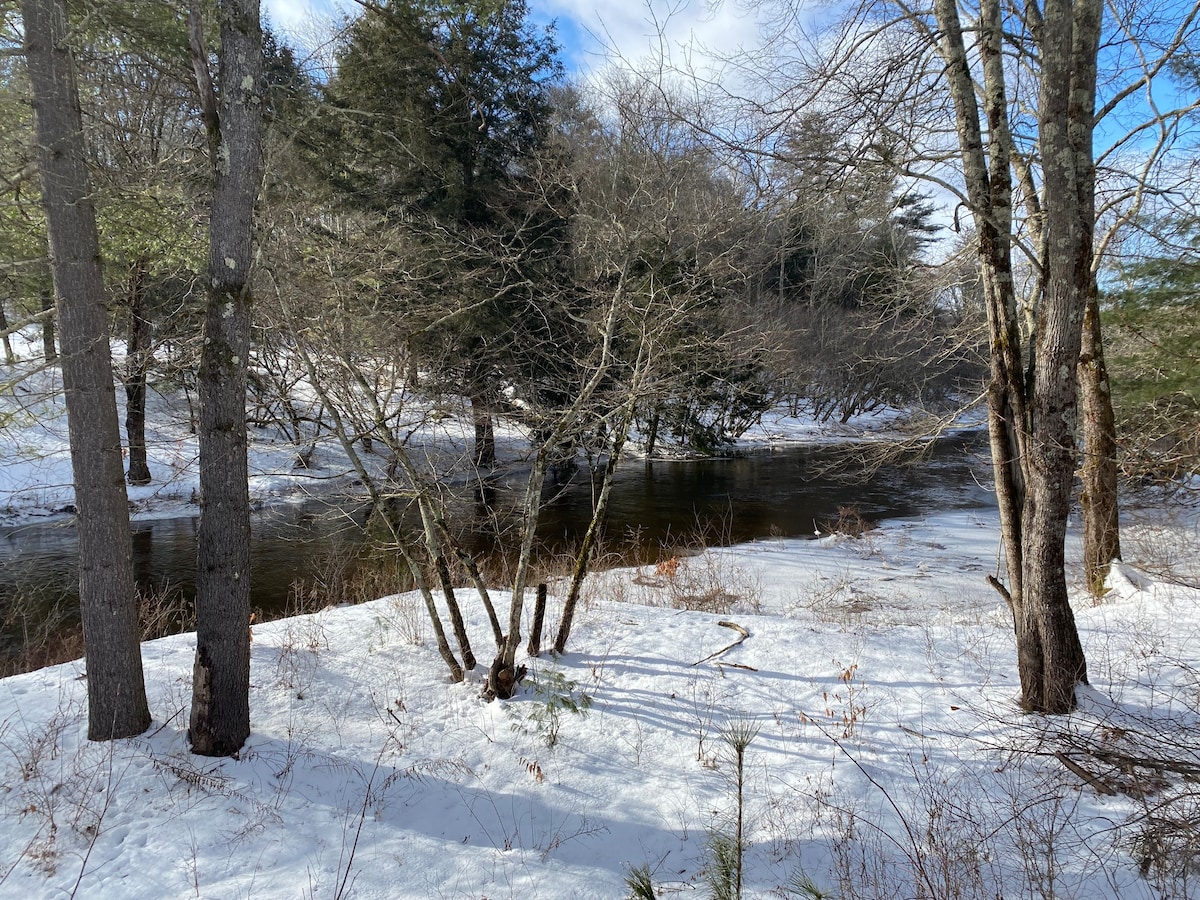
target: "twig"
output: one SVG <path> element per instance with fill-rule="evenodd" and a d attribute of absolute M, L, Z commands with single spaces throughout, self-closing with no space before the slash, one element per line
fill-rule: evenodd
<path fill-rule="evenodd" d="M 731 621 L 723 620 L 717 623 L 719 626 L 729 628 L 737 632 L 741 635 L 738 639 L 729 645 L 692 664 L 692 666 L 697 666 L 702 663 L 721 655 L 738 646 L 746 640 L 750 635 L 747 629 L 740 625 Z"/>

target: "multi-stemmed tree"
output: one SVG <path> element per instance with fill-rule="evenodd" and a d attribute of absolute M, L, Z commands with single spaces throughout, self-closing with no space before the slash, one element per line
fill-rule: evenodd
<path fill-rule="evenodd" d="M 1110 225 L 1127 220 L 1150 189 L 1155 165 L 1179 134 L 1175 124 L 1186 111 L 1135 102 L 1171 73 L 1168 62 L 1195 33 L 1195 10 L 1180 18 L 1147 6 L 1135 17 L 1109 16 L 1096 0 L 1058 0 L 1013 8 L 993 0 L 972 3 L 938 0 L 929 10 L 887 0 L 858 5 L 817 46 L 803 37 L 810 59 L 801 63 L 799 54 L 770 74 L 789 88 L 789 97 L 776 107 L 787 122 L 796 108 L 835 109 L 854 164 L 868 159 L 933 184 L 956 198 L 955 225 L 970 230 L 989 326 L 990 366 L 987 407 L 1007 573 L 1002 592 L 1013 608 L 1024 706 L 1042 712 L 1062 712 L 1075 705 L 1074 685 L 1086 679 L 1086 666 L 1067 596 L 1063 543 L 1076 468 L 1082 477 L 1088 581 L 1096 586 L 1119 548 L 1116 514 L 1115 448 L 1109 396 L 1098 329 L 1096 273 Z M 1102 45 L 1131 48 L 1130 54 L 1102 51 Z M 1083 455 L 1076 452 L 1077 428 L 1084 441 Z M 1125 150 L 1140 144 L 1136 163 Z M 1103 129 L 1106 147 L 1094 146 Z"/>

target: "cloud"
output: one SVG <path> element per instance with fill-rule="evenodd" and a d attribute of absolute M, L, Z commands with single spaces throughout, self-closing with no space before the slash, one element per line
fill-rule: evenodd
<path fill-rule="evenodd" d="M 638 66 L 662 56 L 678 65 L 690 58 L 702 62 L 753 45 L 758 39 L 758 24 L 755 16 L 732 3 L 708 3 L 695 0 L 649 0 L 642 3 L 616 3 L 599 6 L 590 0 L 530 0 L 531 13 L 540 20 L 557 19 L 568 66 L 585 73 L 603 66 L 611 56 L 627 65 Z"/>
<path fill-rule="evenodd" d="M 528 0 L 532 21 L 544 25 L 556 20 L 563 58 L 568 70 L 585 76 L 616 60 L 635 67 L 662 55 L 678 66 L 690 59 L 701 63 L 755 44 L 759 35 L 756 17 L 733 2 L 714 3 L 703 0 L 651 0 L 597 4 L 592 0 Z M 352 14 L 357 7 L 349 0 L 264 0 L 264 9 L 277 30 L 286 33 L 302 33 L 314 15 L 320 18 L 338 18 L 343 11 Z"/>
<path fill-rule="evenodd" d="M 317 2 L 310 0 L 264 0 L 263 6 L 264 12 L 274 26 L 279 30 L 285 32 L 292 31 L 301 26 L 316 13 L 323 13 L 328 12 L 329 3 Z"/>

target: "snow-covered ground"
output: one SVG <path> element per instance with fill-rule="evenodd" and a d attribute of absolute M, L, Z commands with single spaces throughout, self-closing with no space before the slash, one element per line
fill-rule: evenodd
<path fill-rule="evenodd" d="M 1049 720 L 1019 714 L 1010 615 L 983 578 L 996 567 L 996 523 L 990 513 L 964 512 L 889 523 L 863 538 L 760 542 L 640 570 L 614 570 L 592 578 L 569 654 L 533 659 L 523 693 L 506 704 L 481 699 L 481 671 L 453 685 L 434 649 L 416 597 L 400 596 L 255 626 L 252 648 L 252 737 L 236 761 L 192 757 L 185 741 L 194 641 L 186 634 L 145 644 L 144 659 L 154 725 L 140 738 L 103 745 L 85 741 L 83 665 L 76 662 L 0 681 L 0 896 L 53 898 L 275 897 L 620 898 L 630 868 L 647 865 L 660 896 L 705 896 L 711 831 L 731 830 L 737 795 L 732 737 L 748 728 L 753 734 L 744 754 L 745 897 L 797 896 L 801 873 L 834 896 L 1184 897 L 1196 878 L 1194 817 L 1189 860 L 1174 852 L 1165 801 L 1190 786 L 1179 771 L 1121 767 L 1119 757 L 1172 759 L 1194 775 L 1200 663 L 1199 593 L 1122 563 L 1101 605 L 1080 596 L 1076 607 L 1092 675 L 1078 714 Z M 1142 531 L 1148 560 L 1197 546 L 1194 525 Z M 470 602 L 477 653 L 487 658 L 488 627 Z"/>
<path fill-rule="evenodd" d="M 860 538 L 764 541 L 591 577 L 567 655 L 528 659 L 530 674 L 514 701 L 486 703 L 479 669 L 453 685 L 434 647 L 419 599 L 404 595 L 253 626 L 252 736 L 236 760 L 192 757 L 186 739 L 194 640 L 185 634 L 146 643 L 142 651 L 154 725 L 138 739 L 87 743 L 84 670 L 80 661 L 0 680 L 0 897 L 45 898 L 623 898 L 629 872 L 644 866 L 657 897 L 718 897 L 706 880 L 721 876 L 712 835 L 735 835 L 739 777 L 735 747 L 743 743 L 744 897 L 973 897 L 1176 898 L 1200 895 L 1197 793 L 1200 735 L 1200 536 L 1193 511 L 1166 500 L 1129 521 L 1125 550 L 1100 603 L 1078 590 L 1074 598 L 1091 680 L 1074 715 L 1049 719 L 1020 714 L 1010 614 L 985 579 L 998 565 L 998 526 L 991 511 L 964 511 L 890 522 Z M 0 467 L 11 507 L 48 509 L 70 500 L 62 463 L 45 456 L 66 440 L 30 390 L 17 449 Z M 179 478 L 156 488 L 162 503 L 187 501 L 190 442 L 177 409 L 174 426 L 156 425 L 152 468 L 178 466 Z M 262 498 L 287 490 L 292 449 L 255 448 Z M 490 628 L 469 591 L 461 591 L 477 656 L 490 660 Z M 557 626 L 559 585 L 552 585 L 547 634 Z M 787 423 L 773 422 L 764 440 L 776 440 Z"/>

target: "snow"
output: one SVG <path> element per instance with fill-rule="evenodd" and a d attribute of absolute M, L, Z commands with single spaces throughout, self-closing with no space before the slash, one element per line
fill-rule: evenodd
<path fill-rule="evenodd" d="M 985 579 L 998 565 L 998 523 L 990 510 L 955 511 L 887 523 L 861 537 L 759 541 L 647 567 L 604 571 L 589 578 L 568 654 L 523 660 L 531 670 L 515 700 L 489 703 L 481 697 L 482 670 L 453 685 L 435 649 L 418 597 L 402 595 L 253 626 L 250 738 L 236 760 L 194 757 L 186 741 L 194 637 L 186 634 L 147 642 L 142 651 L 154 725 L 137 739 L 88 743 L 82 661 L 0 680 L 0 897 L 38 898 L 623 898 L 629 869 L 648 865 L 659 896 L 708 896 L 709 833 L 730 830 L 738 800 L 733 734 L 749 732 L 743 771 L 746 897 L 802 897 L 802 878 L 834 896 L 1197 897 L 1195 826 L 1170 822 L 1196 813 L 1183 772 L 1199 771 L 1200 633 L 1196 517 L 1189 508 L 1148 509 L 1124 534 L 1126 552 L 1099 603 L 1084 593 L 1073 568 L 1075 612 L 1089 662 L 1090 683 L 1073 715 L 1045 719 L 1020 713 L 1011 614 Z M 1 469 L 8 504 L 23 511 L 69 502 L 57 425 L 28 398 L 26 427 L 3 432 L 18 445 Z M 195 447 L 177 422 L 155 425 L 156 464 L 188 470 Z M 255 448 L 263 501 L 288 490 L 287 446 Z M 460 591 L 477 656 L 490 660 L 490 628 L 469 589 Z M 184 477 L 135 500 L 154 508 L 188 500 Z M 1120 767 L 1117 756 L 1174 760 L 1179 771 Z M 552 582 L 546 633 L 556 628 L 563 584 Z M 1191 850 L 1172 851 L 1190 833 Z"/>
<path fill-rule="evenodd" d="M 0 374 L 0 527 L 69 515 L 74 498 L 66 419 L 63 413 L 60 369 L 40 366 L 40 337 L 31 330 L 12 335 L 20 362 Z M 196 514 L 199 487 L 198 440 L 191 427 L 196 400 L 175 387 L 165 391 L 153 384 L 148 387 L 146 436 L 149 466 L 154 479 L 150 485 L 126 487 L 133 519 L 162 518 Z M 256 508 L 349 489 L 358 476 L 335 437 L 326 430 L 314 438 L 315 448 L 309 468 L 296 467 L 297 448 L 278 426 L 249 429 L 249 485 L 251 502 Z M 405 424 L 397 428 L 399 434 L 409 433 L 407 448 L 415 463 L 441 478 L 469 475 L 473 427 L 466 407 L 446 409 L 417 395 L 405 397 Z M 782 410 L 768 411 L 739 441 L 740 448 L 752 450 L 803 444 L 829 444 L 876 439 L 889 440 L 901 435 L 906 413 L 892 408 L 856 416 L 847 424 L 819 423 L 810 416 L 793 416 Z M 525 429 L 506 419 L 496 421 L 496 446 L 501 466 L 520 471 L 529 440 Z M 387 465 L 381 456 L 361 453 L 365 464 L 381 472 Z M 638 454 L 638 434 L 625 449 L 628 456 Z M 124 420 L 124 393 L 117 390 L 118 414 Z M 114 359 L 119 365 L 123 347 L 114 341 Z M 965 421 L 958 426 L 979 427 L 977 422 Z"/>
<path fill-rule="evenodd" d="M 770 896 L 801 871 L 829 890 L 855 854 L 880 854 L 888 879 L 913 878 L 905 820 L 923 849 L 937 836 L 947 857 L 928 861 L 965 879 L 967 842 L 980 867 L 1019 895 L 1038 894 L 1036 865 L 1017 851 L 1020 828 L 993 831 L 1023 809 L 1025 837 L 1056 828 L 1060 841 L 1053 867 L 1063 897 L 1169 897 L 1140 875 L 1113 827 L 1138 814 L 1140 800 L 1097 794 L 1055 760 L 1053 750 L 1123 729 L 1122 741 L 1153 739 L 1155 726 L 1196 727 L 1197 590 L 1168 585 L 1126 562 L 1116 568 L 1103 604 L 1076 606 L 1093 678 L 1077 714 L 1052 721 L 1019 714 L 1009 614 L 982 576 L 994 570 L 996 523 L 990 513 L 959 512 L 890 523 L 862 539 L 764 542 L 713 551 L 668 567 L 615 570 L 592 579 L 569 654 L 528 660 L 532 673 L 515 701 L 487 703 L 480 695 L 482 672 L 452 685 L 432 646 L 415 596 L 405 595 L 254 626 L 252 650 L 252 736 L 236 761 L 192 757 L 185 743 L 193 637 L 181 635 L 146 643 L 144 657 L 154 725 L 140 738 L 106 744 L 86 742 L 82 663 L 50 668 L 0 681 L 0 809 L 0 895 L 30 897 L 160 898 L 165 897 L 623 897 L 626 868 L 647 863 L 661 891 L 693 891 L 706 865 L 706 835 L 734 810 L 732 750 L 721 735 L 740 722 L 758 730 L 746 751 L 746 896 Z M 738 598 L 718 613 L 680 609 L 686 586 L 719 577 Z M 469 624 L 482 657 L 489 630 L 477 609 Z M 738 637 L 721 621 L 736 622 L 751 636 L 732 650 L 703 661 Z M 592 705 L 576 714 L 558 702 L 587 695 Z M 861 834 L 857 850 L 843 839 L 852 815 Z"/>

